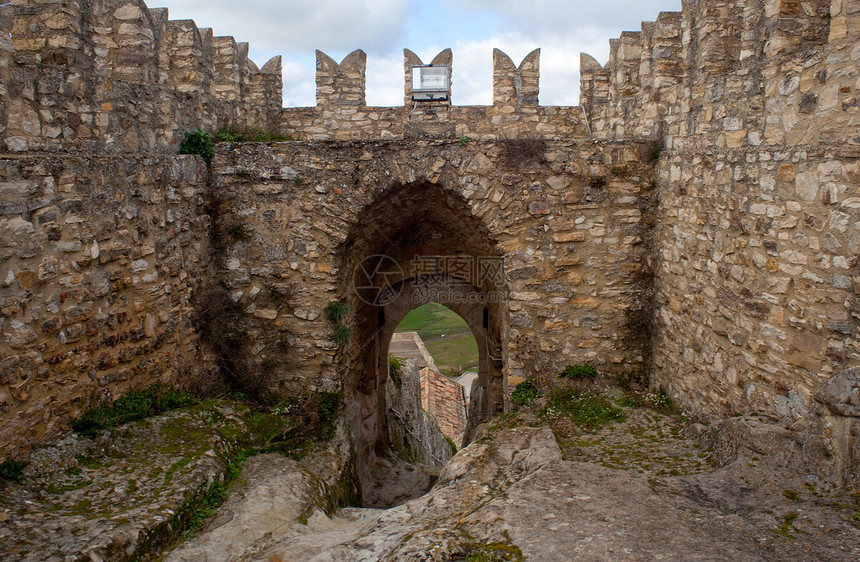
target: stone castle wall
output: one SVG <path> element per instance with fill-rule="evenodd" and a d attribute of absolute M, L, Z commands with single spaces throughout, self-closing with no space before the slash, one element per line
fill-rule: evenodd
<path fill-rule="evenodd" d="M 213 130 L 225 127 L 243 128 L 249 126 L 268 128 L 282 105 L 281 64 L 277 56 L 260 69 L 248 58 L 248 44 L 238 43 L 231 37 L 213 37 L 212 29 L 198 29 L 192 20 L 169 21 L 166 9 L 148 9 L 141 0 L 86 0 L 79 2 L 57 2 L 49 0 L 16 0 L 1 8 L 0 71 L 4 86 L 0 93 L 0 144 L 10 152 L 95 149 L 115 152 L 176 149 L 185 132 L 199 128 Z"/>
<path fill-rule="evenodd" d="M 205 209 L 208 172 L 200 158 L 171 156 L 11 155 L 0 155 L 0 364 L 0 451 L 21 451 L 68 428 L 69 417 L 78 415 L 95 400 L 116 397 L 130 389 L 157 381 L 201 376 L 212 367 L 212 360 L 199 353 L 191 297 L 206 275 L 211 254 Z"/>
<path fill-rule="evenodd" d="M 355 230 L 402 222 L 401 208 L 376 209 L 378 200 L 410 208 L 423 205 L 472 248 L 492 249 L 506 258 L 505 305 L 490 312 L 506 318 L 490 353 L 504 352 L 504 375 L 549 376 L 568 363 L 591 361 L 612 372 L 650 371 L 655 385 L 667 386 L 688 411 L 704 418 L 751 412 L 790 424 L 814 411 L 823 387 L 860 362 L 860 126 L 860 0 L 688 0 L 680 13 L 666 13 L 613 41 L 606 66 L 582 56 L 581 107 L 538 106 L 539 52 L 532 53 L 517 66 L 501 51 L 494 52 L 493 106 L 464 108 L 447 102 L 412 103 L 407 79 L 403 108 L 365 106 L 365 54 L 358 50 L 339 63 L 317 53 L 317 107 L 282 109 L 279 57 L 259 69 L 247 59 L 247 46 L 129 0 L 66 2 L 16 0 L 0 9 L 0 212 L 1 451 L 14 451 L 58 432 L 87 396 L 118 393 L 141 382 L 206 370 L 210 364 L 191 325 L 191 292 L 205 280 L 222 280 L 242 307 L 254 344 L 248 359 L 261 371 L 274 373 L 282 390 L 359 385 L 347 376 L 362 361 L 358 347 L 340 356 L 320 311 L 331 300 L 345 295 L 351 245 L 373 241 Z M 186 130 L 255 126 L 291 136 L 299 142 L 270 145 L 231 145 L 219 147 L 209 177 L 202 160 L 171 155 Z M 417 250 L 442 252 L 446 249 L 419 220 Z M 235 240 L 210 227 L 214 203 L 219 226 L 240 225 Z M 405 50 L 403 71 L 422 61 Z M 451 65 L 454 55 L 444 50 L 432 62 Z M 435 190 L 436 202 L 423 197 L 421 189 Z"/>
<path fill-rule="evenodd" d="M 659 203 L 655 233 L 658 252 L 656 312 L 658 331 L 653 347 L 656 382 L 671 388 L 689 411 L 715 416 L 757 412 L 791 424 L 814 408 L 814 394 L 832 377 L 860 360 L 860 156 L 860 109 L 858 105 L 860 65 L 860 3 L 848 0 L 739 2 L 705 0 L 684 3 L 683 13 L 664 13 L 636 33 L 626 33 L 611 42 L 612 54 L 605 68 L 583 55 L 582 100 L 596 137 L 653 139 L 663 149 L 658 166 Z"/>
<path fill-rule="evenodd" d="M 217 264 L 221 281 L 246 309 L 255 350 L 250 362 L 271 365 L 284 389 L 293 391 L 310 385 L 320 387 L 342 382 L 335 357 L 340 353 L 330 338 L 331 326 L 321 314 L 328 303 L 352 291 L 353 271 L 343 271 L 346 252 L 353 249 L 375 254 L 383 251 L 364 242 L 364 220 L 370 233 L 413 212 L 415 222 L 451 213 L 438 201 L 422 201 L 422 184 L 438 187 L 480 218 L 505 259 L 504 302 L 510 313 L 504 347 L 506 375 L 539 376 L 560 371 L 568 363 L 590 362 L 615 372 L 638 372 L 645 368 L 646 342 L 631 331 L 639 300 L 647 285 L 651 251 L 647 240 L 648 208 L 653 202 L 652 175 L 639 147 L 579 141 L 539 141 L 533 145 L 512 141 L 482 142 L 435 141 L 340 143 L 282 143 L 271 145 L 234 145 L 218 150 L 213 163 L 213 182 L 223 211 L 218 220 L 223 225 L 241 224 L 248 234 L 246 238 L 225 240 L 228 244 Z M 401 270 L 408 276 L 412 254 L 450 256 L 460 249 L 461 236 L 444 236 L 435 242 L 427 242 L 402 259 Z M 369 218 L 362 214 L 375 200 L 401 186 L 414 186 L 408 193 L 417 202 L 408 207 L 395 205 Z M 289 301 L 271 302 L 270 286 L 292 295 Z M 366 354 L 366 334 L 357 331 L 354 352 Z M 277 344 L 285 336 L 292 343 L 287 364 Z"/>

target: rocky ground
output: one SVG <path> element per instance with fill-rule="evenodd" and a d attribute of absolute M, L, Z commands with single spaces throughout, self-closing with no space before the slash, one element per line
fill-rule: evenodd
<path fill-rule="evenodd" d="M 856 560 L 860 555 L 860 498 L 821 482 L 815 474 L 779 473 L 752 451 L 735 452 L 732 461 L 716 467 L 720 451 L 706 450 L 695 441 L 704 434 L 704 427 L 646 407 L 628 408 L 625 421 L 585 432 L 565 418 L 541 419 L 535 415 L 537 408 L 527 408 L 486 429 L 482 438 L 456 455 L 443 470 L 439 481 L 428 494 L 388 510 L 345 508 L 328 517 L 320 508 L 298 516 L 287 509 L 266 517 L 274 531 L 243 548 L 216 519 L 206 534 L 187 543 L 167 560 L 351 561 L 362 560 L 655 560 Z M 249 462 L 255 472 L 224 507 L 232 518 L 255 510 L 257 489 L 279 489 L 277 460 L 258 457 Z M 229 543 L 236 556 L 222 557 L 224 542 Z M 254 528 L 254 521 L 245 520 L 235 528 Z"/>
<path fill-rule="evenodd" d="M 227 492 L 229 480 L 237 474 L 247 452 L 264 445 L 286 425 L 285 417 L 257 412 L 241 404 L 225 401 L 209 401 L 88 437 L 73 433 L 51 446 L 44 447 L 31 456 L 20 483 L 0 482 L 0 560 L 53 561 L 150 559 L 162 549 L 189 535 L 204 522 Z M 321 474 L 341 471 L 344 462 L 335 460 L 333 469 L 326 468 L 332 454 L 315 456 L 302 464 L 292 461 L 300 475 L 306 464 Z"/>
<path fill-rule="evenodd" d="M 339 428 L 332 449 L 297 461 L 272 452 L 248 458 L 225 503 L 196 535 L 158 555 L 156 540 L 150 553 L 170 561 L 208 561 L 507 560 L 727 560 L 855 560 L 860 558 L 860 498 L 808 471 L 790 470 L 749 437 L 749 447 L 707 448 L 710 429 L 636 403 L 623 408 L 625 419 L 588 431 L 562 415 L 547 415 L 541 402 L 500 418 L 444 467 L 437 483 L 428 493 L 391 509 L 334 508 L 333 497 L 348 497 L 348 483 L 341 477 L 345 429 Z M 36 458 L 24 483 L 3 489 L 0 559 L 54 560 L 147 558 L 146 542 L 161 521 L 170 521 L 191 489 L 204 489 L 224 471 L 214 443 L 230 432 L 223 428 L 248 425 L 253 420 L 225 405 L 214 409 L 192 409 L 115 431 L 118 444 L 77 438 Z M 744 427 L 750 436 L 759 422 L 737 418 L 729 424 L 737 434 Z M 134 436 L 143 431 L 165 437 L 143 446 Z M 169 479 L 157 467 L 174 467 Z"/>

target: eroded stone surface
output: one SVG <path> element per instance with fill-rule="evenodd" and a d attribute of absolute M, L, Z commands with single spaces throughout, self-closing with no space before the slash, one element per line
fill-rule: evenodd
<path fill-rule="evenodd" d="M 595 434 L 578 434 L 590 442 L 580 446 L 595 449 L 611 443 L 625 443 L 632 460 L 636 453 L 653 455 L 651 468 L 640 474 L 641 463 L 621 461 L 616 469 L 589 462 L 565 461 L 550 429 L 544 428 L 501 429 L 459 452 L 445 468 L 439 482 L 428 494 L 389 511 L 342 509 L 331 519 L 318 511 L 307 523 L 262 552 L 246 554 L 246 560 L 380 560 L 453 560 L 478 552 L 517 555 L 537 560 L 584 558 L 606 560 L 651 560 L 657 558 L 712 560 L 826 559 L 853 560 L 860 552 L 860 532 L 841 502 L 846 498 L 820 487 L 806 486 L 793 474 L 781 474 L 748 466 L 748 458 L 717 469 L 705 461 L 678 476 L 669 473 L 688 460 L 684 452 L 703 451 L 681 436 L 677 419 L 643 410 L 632 412 L 631 420 Z M 787 528 L 791 538 L 775 533 L 792 513 L 798 514 Z"/>
<path fill-rule="evenodd" d="M 41 449 L 32 455 L 21 484 L 4 484 L 0 491 L 0 555 L 5 560 L 59 561 L 83 559 L 118 560 L 145 558 L 174 540 L 195 499 L 204 496 L 212 486 L 224 481 L 227 467 L 240 449 L 253 445 L 260 446 L 284 423 L 278 416 L 250 414 L 248 407 L 222 402 L 187 408 L 124 426 L 91 439 L 70 434 L 55 445 Z M 290 476 L 321 496 L 315 487 L 337 482 L 350 455 L 340 453 L 313 464 L 314 477 L 303 471 L 304 465 L 282 459 L 290 468 Z M 305 496 L 299 496 L 295 502 L 306 501 Z"/>

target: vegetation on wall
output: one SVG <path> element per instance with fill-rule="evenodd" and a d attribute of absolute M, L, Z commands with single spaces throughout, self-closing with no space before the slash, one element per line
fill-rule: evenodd
<path fill-rule="evenodd" d="M 211 162 L 214 153 L 212 135 L 206 131 L 199 128 L 190 132 L 186 132 L 180 148 L 180 154 L 198 155 L 202 157 L 207 163 Z"/>
<path fill-rule="evenodd" d="M 142 419 L 178 408 L 198 403 L 197 397 L 186 391 L 177 389 L 162 383 L 155 383 L 143 389 L 134 389 L 109 404 L 102 404 L 88 409 L 79 417 L 71 420 L 71 427 L 77 432 L 86 435 L 93 435 L 104 429 L 113 429 L 125 423 Z"/>
<path fill-rule="evenodd" d="M 327 304 L 323 312 L 325 319 L 332 324 L 332 329 L 331 338 L 339 347 L 343 347 L 349 344 L 352 336 L 352 331 L 344 322 L 349 312 L 349 306 L 344 302 L 337 300 L 333 300 Z"/>
<path fill-rule="evenodd" d="M 221 285 L 213 284 L 201 288 L 195 296 L 196 314 L 195 320 L 202 343 L 211 349 L 216 357 L 217 376 L 198 381 L 192 390 L 199 395 L 216 395 L 222 393 L 238 393 L 242 397 L 262 405 L 271 405 L 276 401 L 269 390 L 269 384 L 272 372 L 262 364 L 257 368 L 251 368 L 247 360 L 250 337 L 244 326 L 244 312 L 240 303 L 233 300 L 225 287 Z"/>
<path fill-rule="evenodd" d="M 23 478 L 23 470 L 28 465 L 27 461 L 12 459 L 8 459 L 0 463 L 0 480 L 8 482 L 20 482 Z"/>
<path fill-rule="evenodd" d="M 511 399 L 517 404 L 522 405 L 536 400 L 540 395 L 536 382 L 533 380 L 529 379 L 518 384 L 512 394 Z"/>
<path fill-rule="evenodd" d="M 559 374 L 559 378 L 582 379 L 593 379 L 597 377 L 597 372 L 595 368 L 589 364 L 576 364 L 574 365 L 567 365 L 563 371 Z"/>
<path fill-rule="evenodd" d="M 243 129 L 227 128 L 220 129 L 214 136 L 216 142 L 274 142 L 293 141 L 293 137 L 270 132 L 258 127 L 248 127 Z"/>
<path fill-rule="evenodd" d="M 393 355 L 389 355 L 389 376 L 396 386 L 400 387 L 402 381 L 401 376 L 401 371 L 404 363 L 401 359 Z"/>
<path fill-rule="evenodd" d="M 214 155 L 214 142 L 271 142 L 292 141 L 292 137 L 266 131 L 256 127 L 248 127 L 243 129 L 222 129 L 214 134 L 200 128 L 185 133 L 180 149 L 180 154 L 199 155 L 209 164 Z"/>
<path fill-rule="evenodd" d="M 267 452 L 279 452 L 297 460 L 306 455 L 316 443 L 330 440 L 334 436 L 336 418 L 342 403 L 342 394 L 338 392 L 318 392 L 285 398 L 271 409 L 271 413 L 283 416 L 289 416 L 285 429 L 271 439 Z"/>

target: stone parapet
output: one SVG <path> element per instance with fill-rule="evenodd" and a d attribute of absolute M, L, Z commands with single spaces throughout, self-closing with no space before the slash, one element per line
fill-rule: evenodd
<path fill-rule="evenodd" d="M 0 76 L 4 77 L 0 100 L 4 108 L 0 115 L 0 141 L 5 149 L 15 152 L 28 150 L 49 151 L 95 149 L 112 152 L 175 149 L 185 132 L 198 128 L 211 129 L 252 126 L 268 128 L 281 105 L 281 64 L 267 65 L 260 71 L 247 57 L 247 46 L 238 46 L 232 38 L 213 38 L 211 29 L 198 29 L 192 20 L 169 21 L 166 8 L 149 10 L 141 0 L 104 0 L 96 2 L 34 2 L 19 0 L 2 9 L 4 26 L 11 26 L 11 54 L 5 39 L 0 42 Z"/>
<path fill-rule="evenodd" d="M 610 40 L 610 57 L 605 67 L 583 54 L 581 66 L 581 102 L 595 138 L 633 138 L 661 140 L 668 148 L 687 150 L 697 145 L 729 148 L 827 143 L 860 145 L 860 136 L 843 133 L 857 127 L 858 104 L 854 81 L 860 59 L 850 32 L 859 25 L 853 3 L 818 1 L 770 1 L 755 6 L 721 0 L 686 0 L 680 13 L 661 13 L 656 22 L 643 22 L 641 33 L 624 32 L 619 39 Z M 828 128 L 815 125 L 827 121 Z"/>
<path fill-rule="evenodd" d="M 539 48 L 529 54 L 517 68 L 503 51 L 494 50 L 494 101 L 492 106 L 453 106 L 450 100 L 412 101 L 411 68 L 424 63 L 413 52 L 406 49 L 404 53 L 405 105 L 401 107 L 370 107 L 365 105 L 365 77 L 366 55 L 360 50 L 349 54 L 340 65 L 322 52 L 317 51 L 317 106 L 306 108 L 285 108 L 280 111 L 278 133 L 299 140 L 319 141 L 348 140 L 447 139 L 477 140 L 534 139 L 558 140 L 589 137 L 588 121 L 580 107 L 539 106 Z M 447 48 L 433 59 L 432 64 L 449 66 L 449 77 L 454 54 Z"/>

